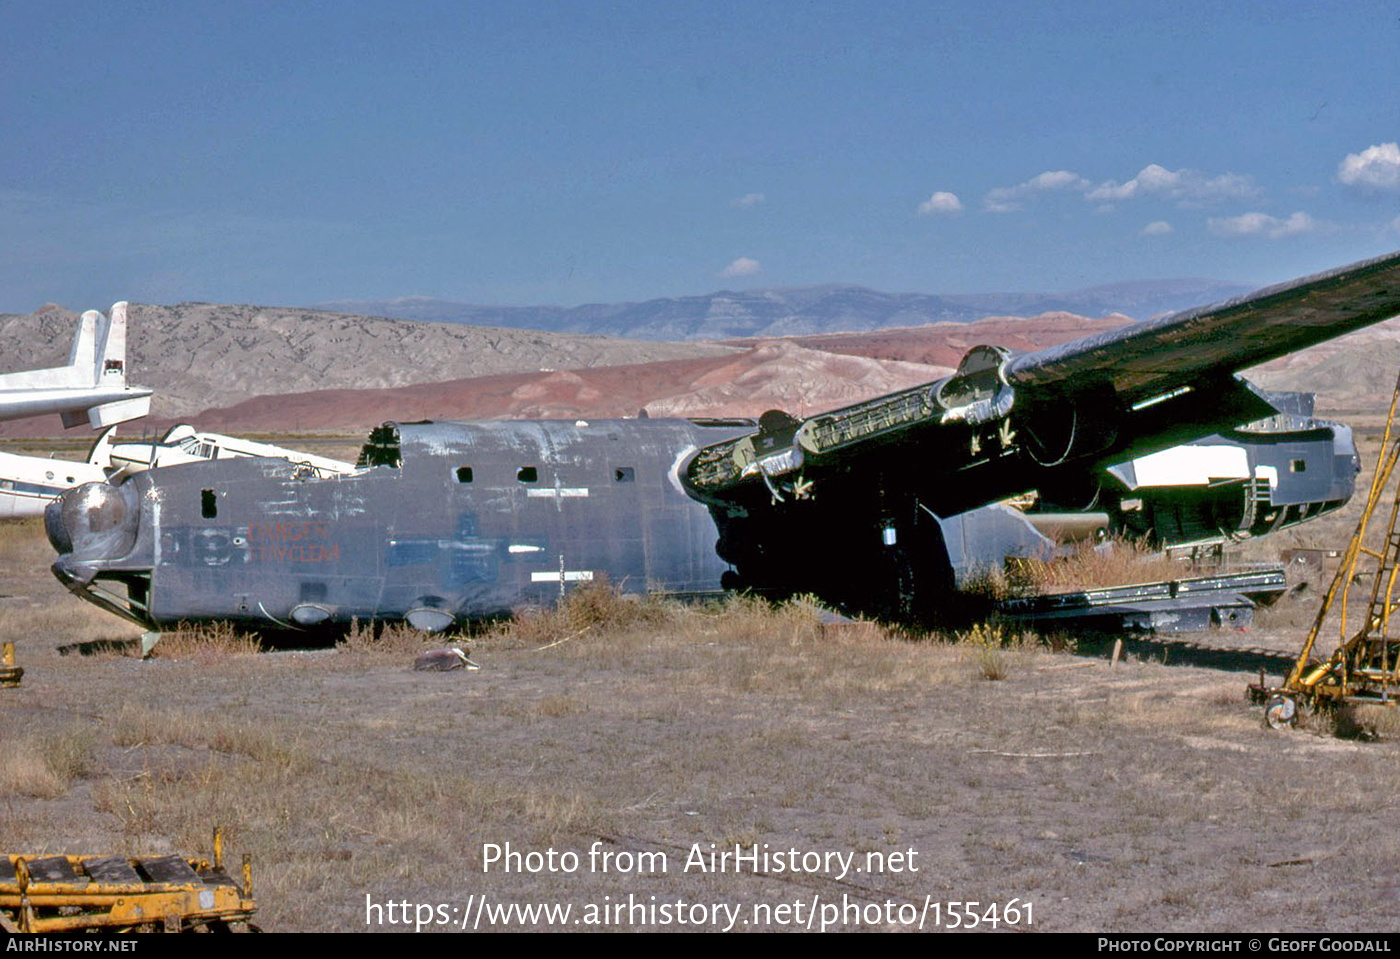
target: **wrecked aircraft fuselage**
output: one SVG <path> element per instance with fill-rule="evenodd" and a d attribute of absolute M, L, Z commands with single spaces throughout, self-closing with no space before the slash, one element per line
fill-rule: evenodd
<path fill-rule="evenodd" d="M 936 489 L 884 481 L 865 497 L 841 496 L 839 481 L 752 511 L 698 500 L 682 479 L 698 450 L 754 433 L 751 421 L 631 420 L 611 421 L 388 424 L 374 431 L 356 472 L 326 476 L 285 460 L 254 458 L 168 467 L 131 476 L 119 485 L 92 483 L 66 494 L 45 516 L 59 580 L 83 597 L 150 629 L 194 620 L 226 620 L 257 628 L 308 628 L 372 620 L 402 620 L 429 631 L 555 601 L 571 587 L 604 579 L 625 592 L 658 591 L 692 597 L 740 587 L 777 595 L 808 591 L 849 610 L 889 617 L 928 618 L 959 582 L 1014 555 L 1042 553 L 1052 545 L 1040 532 L 1048 523 L 1086 517 L 1109 533 L 1124 528 L 1123 515 L 1191 516 L 1197 524 L 1176 523 L 1198 537 L 1208 517 L 1231 517 L 1208 532 L 1216 538 L 1242 534 L 1238 518 L 1248 512 L 1279 526 L 1345 503 L 1356 471 L 1346 428 L 1313 420 L 1307 430 L 1273 434 L 1251 445 L 1246 434 L 1203 442 L 1206 463 L 1242 463 L 1251 480 L 1196 484 L 1186 465 L 1176 468 L 1176 487 L 1138 484 L 1108 497 L 1112 479 L 1136 480 L 1132 465 L 1106 472 L 1085 495 L 1089 510 L 1025 513 L 1000 505 L 940 517 Z M 1274 450 L 1314 484 L 1304 504 L 1288 486 L 1268 485 L 1278 471 Z M 1167 451 L 1187 463 L 1202 461 L 1189 446 Z M 1270 496 L 1296 501 L 1275 508 Z"/>
<path fill-rule="evenodd" d="M 457 621 L 503 614 L 528 603 L 552 603 L 569 586 L 604 578 L 630 592 L 654 589 L 680 593 L 718 591 L 725 564 L 714 552 L 715 531 L 707 509 L 686 495 L 674 479 L 678 461 L 700 446 L 752 428 L 748 421 L 640 420 L 613 421 L 390 424 L 375 431 L 360 470 L 324 477 L 285 461 L 253 458 L 176 466 L 132 476 L 121 485 L 89 484 L 64 498 L 45 516 L 50 538 L 61 555 L 53 570 L 69 588 L 130 619 L 152 627 L 188 620 L 219 619 L 266 627 L 303 627 L 361 619 L 402 619 L 433 631 Z"/>

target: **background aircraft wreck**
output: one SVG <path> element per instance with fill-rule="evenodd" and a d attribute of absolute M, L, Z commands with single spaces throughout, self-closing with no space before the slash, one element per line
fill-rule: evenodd
<path fill-rule="evenodd" d="M 42 515 L 45 508 L 66 490 L 87 483 L 104 481 L 107 476 L 106 447 L 100 439 L 84 463 L 54 458 L 30 456 L 0 452 L 0 519 L 6 519 Z"/>
<path fill-rule="evenodd" d="M 318 476 L 328 476 L 353 471 L 354 464 L 283 447 L 215 433 L 198 431 L 187 423 L 173 426 L 159 441 L 113 442 L 107 454 L 108 467 L 113 471 L 128 474 L 150 468 L 164 467 L 201 461 L 242 457 L 266 457 L 282 459 L 310 469 Z"/>
<path fill-rule="evenodd" d="M 114 426 L 102 433 L 83 462 L 0 452 L 0 519 L 42 515 L 47 505 L 67 490 L 89 482 L 120 481 L 126 476 L 147 469 L 205 460 L 253 456 L 278 458 L 301 464 L 322 476 L 353 471 L 353 464 L 282 447 L 214 433 L 197 431 L 185 423 L 171 428 L 161 439 L 117 443 Z"/>
<path fill-rule="evenodd" d="M 777 412 L 750 421 L 638 419 L 584 422 L 390 423 L 373 431 L 354 472 L 326 476 L 283 460 L 248 458 L 191 464 L 73 489 L 45 513 L 58 578 L 79 595 L 150 628 L 182 620 L 225 619 L 263 628 L 399 618 L 429 631 L 559 597 L 570 585 L 605 578 L 625 589 L 693 593 L 741 587 L 774 594 L 809 592 L 849 610 L 918 620 L 935 616 L 976 544 L 1011 539 L 978 531 L 976 522 L 1034 531 L 1032 521 L 992 504 L 1035 490 L 1046 512 L 1083 512 L 1105 502 L 1111 521 L 1164 534 L 1164 517 L 1174 517 L 1176 537 L 1256 533 L 1337 505 L 1349 495 L 1356 462 L 1345 428 L 1309 418 L 1296 401 L 1272 397 L 1237 376 L 1237 371 L 1400 313 L 1400 254 L 1391 254 L 1205 307 L 1017 356 L 995 347 L 974 347 L 951 377 L 801 420 Z M 1185 443 L 1179 462 L 1153 454 Z M 1175 495 L 1153 500 L 1165 476 Z"/>
<path fill-rule="evenodd" d="M 94 430 L 148 415 L 152 390 L 126 385 L 127 303 L 120 302 L 113 305 L 108 316 L 93 309 L 82 314 L 67 365 L 60 367 L 0 374 L 0 421 L 60 412 L 65 428 L 77 426 L 86 419 Z"/>

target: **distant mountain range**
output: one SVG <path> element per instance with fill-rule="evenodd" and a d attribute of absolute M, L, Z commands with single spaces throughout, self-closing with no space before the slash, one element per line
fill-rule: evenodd
<path fill-rule="evenodd" d="M 724 339 L 857 332 L 942 322 L 969 322 L 989 316 L 1032 316 L 1059 311 L 1097 318 L 1117 313 L 1139 319 L 1226 299 L 1250 291 L 1250 286 L 1209 280 L 1182 279 L 1109 284 L 1065 293 L 996 293 L 943 295 L 912 293 L 886 293 L 850 284 L 716 293 L 632 303 L 518 307 L 481 306 L 425 297 L 410 297 L 381 301 L 345 300 L 316 304 L 310 308 L 368 316 L 652 340 Z"/>
<path fill-rule="evenodd" d="M 131 383 L 157 389 L 152 405 L 157 417 L 186 417 L 205 408 L 228 406 L 258 396 L 326 389 L 373 389 L 504 374 L 587 368 L 731 355 L 736 349 L 713 343 L 671 343 L 415 322 L 278 307 L 184 303 L 169 306 L 130 304 L 127 364 Z M 0 314 L 0 373 L 64 364 L 78 323 L 77 314 L 49 304 L 30 315 Z M 11 427 L 0 423 L 0 436 Z"/>

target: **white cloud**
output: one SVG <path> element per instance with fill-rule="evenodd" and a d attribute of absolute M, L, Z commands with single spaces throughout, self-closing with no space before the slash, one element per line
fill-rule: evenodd
<path fill-rule="evenodd" d="M 745 257 L 740 257 L 733 261 L 717 275 L 721 278 L 739 278 L 757 275 L 762 269 L 761 265 L 757 260 Z"/>
<path fill-rule="evenodd" d="M 1160 220 L 1149 223 L 1141 229 L 1141 235 L 1148 236 L 1158 236 L 1172 234 L 1173 228 L 1169 222 Z"/>
<path fill-rule="evenodd" d="M 1200 171 L 1185 169 L 1172 171 L 1156 164 L 1149 164 L 1127 182 L 1107 181 L 1088 191 L 1085 198 L 1098 202 L 1115 202 L 1151 195 L 1162 196 L 1185 205 L 1231 199 L 1241 199 L 1256 196 L 1260 192 L 1249 177 L 1230 173 L 1211 176 Z"/>
<path fill-rule="evenodd" d="M 1212 234 L 1223 237 L 1264 236 L 1270 239 L 1275 239 L 1314 231 L 1319 224 L 1305 212 L 1295 212 L 1286 219 L 1280 219 L 1260 212 L 1252 212 L 1233 217 L 1208 219 L 1207 227 Z"/>
<path fill-rule="evenodd" d="M 1339 165 L 1337 178 L 1345 185 L 1378 190 L 1400 190 L 1400 144 L 1390 142 L 1371 146 L 1357 154 L 1349 154 Z"/>
<path fill-rule="evenodd" d="M 1022 185 L 1030 190 L 1039 191 L 1067 189 L 1084 189 L 1089 186 L 1089 182 L 1076 174 L 1066 171 L 1044 171 Z"/>
<path fill-rule="evenodd" d="M 933 193 L 930 198 L 919 205 L 918 210 L 918 215 L 955 214 L 963 211 L 963 206 L 959 198 L 954 193 L 941 191 Z"/>
<path fill-rule="evenodd" d="M 988 192 L 984 199 L 984 209 L 991 212 L 1012 212 L 1022 208 L 1021 198 L 1037 193 L 1065 190 L 1086 190 L 1092 185 L 1089 181 L 1069 171 L 1059 170 L 1043 172 L 1017 186 L 996 188 Z"/>
<path fill-rule="evenodd" d="M 732 201 L 730 205 L 743 209 L 747 209 L 762 203 L 767 199 L 764 193 L 749 193 Z"/>

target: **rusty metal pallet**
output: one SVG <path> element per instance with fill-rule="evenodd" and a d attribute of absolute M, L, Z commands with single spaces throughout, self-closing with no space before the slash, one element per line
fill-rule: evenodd
<path fill-rule="evenodd" d="M 16 932 L 42 933 L 84 931 L 228 931 L 233 923 L 245 923 L 252 932 L 258 930 L 249 923 L 257 907 L 251 891 L 251 860 L 245 855 L 241 887 L 222 867 L 222 838 L 216 833 L 214 862 L 177 856 L 139 857 L 63 855 L 49 856 L 7 855 L 8 871 L 0 863 L 0 929 Z"/>

